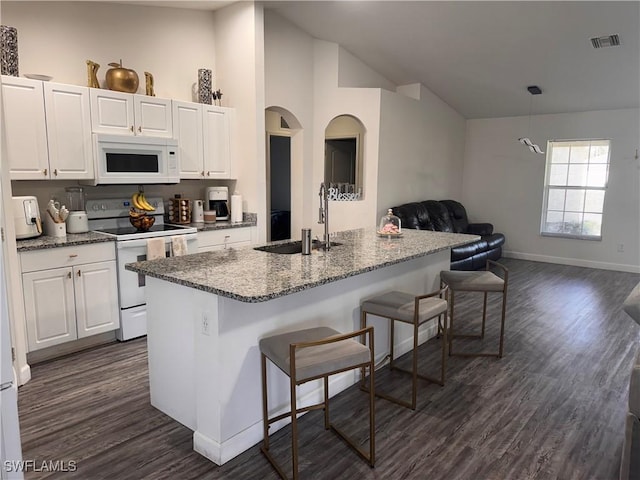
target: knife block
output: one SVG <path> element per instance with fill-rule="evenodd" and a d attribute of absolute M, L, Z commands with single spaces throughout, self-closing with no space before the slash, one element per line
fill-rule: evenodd
<path fill-rule="evenodd" d="M 48 213 L 44 215 L 44 232 L 47 236 L 56 237 L 66 237 L 66 223 L 62 222 L 63 223 L 55 223 L 51 217 Z"/>

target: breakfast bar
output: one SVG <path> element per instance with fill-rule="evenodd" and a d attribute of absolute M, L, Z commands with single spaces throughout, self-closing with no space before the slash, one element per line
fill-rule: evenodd
<path fill-rule="evenodd" d="M 338 244 L 329 250 L 315 249 L 310 255 L 269 253 L 248 247 L 127 264 L 126 268 L 146 277 L 149 372 L 152 405 L 194 431 L 194 449 L 220 466 L 262 440 L 262 420 L 258 342 L 261 337 L 303 328 L 326 326 L 345 332 L 359 329 L 359 305 L 362 300 L 392 289 L 418 294 L 429 292 L 439 287 L 439 272 L 450 267 L 450 248 L 477 240 L 478 236 L 406 229 L 398 238 L 380 237 L 373 228 L 339 232 L 330 238 Z M 275 406 L 272 413 L 287 411 L 289 401 L 288 379 L 270 365 L 270 405 Z M 388 323 L 373 316 L 370 320 L 376 331 L 376 359 L 384 358 L 388 348 Z M 357 373 L 349 372 L 331 377 L 330 390 L 332 396 L 357 382 Z M 297 394 L 303 401 L 318 402 L 322 389 L 313 381 L 300 387 Z M 398 356 L 409 351 L 411 334 L 397 328 L 395 350 Z M 422 331 L 421 343 L 437 333 L 434 323 Z M 286 425 L 282 420 L 275 428 Z"/>

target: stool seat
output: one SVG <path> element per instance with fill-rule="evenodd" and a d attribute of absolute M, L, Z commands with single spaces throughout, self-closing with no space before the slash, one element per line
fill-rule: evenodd
<path fill-rule="evenodd" d="M 441 280 L 448 285 L 451 290 L 458 291 L 502 292 L 504 289 L 504 280 L 490 271 L 441 271 Z"/>
<path fill-rule="evenodd" d="M 355 365 L 360 365 L 370 361 L 370 349 L 354 339 L 350 339 L 334 343 L 298 348 L 295 360 L 296 378 L 299 382 L 325 375 L 329 373 L 346 369 Z M 291 376 L 290 345 L 303 342 L 311 342 L 336 336 L 342 335 L 341 333 L 328 327 L 318 327 L 280 334 L 261 339 L 259 343 L 260 351 L 285 373 Z"/>
<path fill-rule="evenodd" d="M 413 324 L 415 320 L 415 296 L 402 292 L 392 291 L 363 302 L 361 308 L 369 314 L 390 318 L 400 321 Z M 430 297 L 419 300 L 418 317 L 418 323 L 420 324 L 437 316 L 446 312 L 447 308 L 447 304 L 446 300 L 436 297 Z"/>

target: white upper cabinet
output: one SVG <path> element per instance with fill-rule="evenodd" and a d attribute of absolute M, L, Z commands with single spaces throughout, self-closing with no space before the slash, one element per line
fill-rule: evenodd
<path fill-rule="evenodd" d="M 173 101 L 174 132 L 180 148 L 181 174 L 180 179 L 226 179 L 235 178 L 234 164 L 232 153 L 233 138 L 235 125 L 235 109 L 189 102 Z"/>
<path fill-rule="evenodd" d="M 9 76 L 2 76 L 2 85 L 6 154 L 7 155 L 12 179 L 49 179 L 49 165 L 47 145 L 47 137 L 43 96 L 43 86 L 41 81 L 27 79 Z"/>
<path fill-rule="evenodd" d="M 51 83 L 8 76 L 2 76 L 2 83 L 7 153 L 10 169 L 11 179 L 20 180 L 63 179 L 93 179 L 93 160 L 91 142 L 91 130 L 89 118 L 89 88 L 83 87 Z"/>
<path fill-rule="evenodd" d="M 208 105 L 203 105 L 204 157 L 205 177 L 215 179 L 224 179 L 233 178 L 231 155 L 232 117 L 235 112 L 233 109 Z"/>
<path fill-rule="evenodd" d="M 163 99 L 142 95 L 125 93 L 99 89 L 90 89 L 91 95 L 91 121 L 93 133 L 103 133 L 121 135 L 136 135 L 169 138 L 173 138 L 173 127 L 171 109 L 171 100 Z"/>
<path fill-rule="evenodd" d="M 180 165 L 180 179 L 203 179 L 205 174 L 203 159 L 203 133 L 202 106 L 196 103 L 180 101 L 173 101 L 173 109 L 174 131 L 175 137 L 178 142 Z"/>
<path fill-rule="evenodd" d="M 44 83 L 44 90 L 48 147 L 50 171 L 50 177 L 57 179 L 92 179 L 94 175 L 94 167 L 91 138 L 89 88 L 85 87 L 52 83 Z"/>

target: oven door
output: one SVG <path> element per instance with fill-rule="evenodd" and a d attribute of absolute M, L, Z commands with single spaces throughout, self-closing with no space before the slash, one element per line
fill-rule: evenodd
<path fill-rule="evenodd" d="M 145 276 L 125 269 L 125 264 L 146 260 L 147 243 L 147 239 L 139 239 L 135 240 L 116 241 L 117 251 L 118 281 L 119 298 L 121 309 L 126 309 L 146 304 L 145 293 Z M 197 253 L 197 234 L 193 233 L 183 235 L 186 236 L 188 253 Z M 170 255 L 171 236 L 164 236 L 166 255 Z"/>

